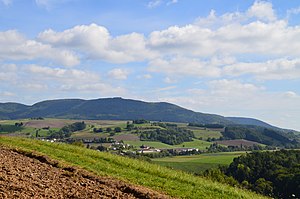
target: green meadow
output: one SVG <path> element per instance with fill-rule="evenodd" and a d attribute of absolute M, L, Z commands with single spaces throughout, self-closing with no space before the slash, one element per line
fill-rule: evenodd
<path fill-rule="evenodd" d="M 152 159 L 153 162 L 157 164 L 178 170 L 181 170 L 192 173 L 199 173 L 211 168 L 216 168 L 220 165 L 228 165 L 232 162 L 234 158 L 239 156 L 245 153 L 246 152 L 224 152 L 220 153 L 207 153 L 198 155 L 182 156 L 167 157 L 161 158 Z"/>

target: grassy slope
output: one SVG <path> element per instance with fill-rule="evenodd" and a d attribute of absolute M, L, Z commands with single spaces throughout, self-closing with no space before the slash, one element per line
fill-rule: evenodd
<path fill-rule="evenodd" d="M 187 156 L 181 156 L 169 157 L 152 159 L 155 163 L 164 166 L 170 167 L 176 169 L 185 171 L 193 173 L 198 173 L 211 168 L 216 168 L 220 165 L 228 165 L 232 162 L 233 158 L 237 157 L 246 152 L 225 152 L 223 153 L 216 153 L 206 154 Z"/>
<path fill-rule="evenodd" d="M 200 150 L 205 150 L 207 146 L 208 148 L 212 143 L 205 141 L 194 139 L 192 140 L 194 141 L 189 142 L 185 142 L 181 144 L 177 145 L 173 145 L 176 147 L 182 148 L 180 147 L 187 148 L 198 148 Z"/>
<path fill-rule="evenodd" d="M 200 137 L 204 140 L 205 140 L 209 138 L 215 138 L 217 139 L 221 137 L 222 135 L 220 131 L 215 130 L 205 129 L 194 127 L 188 127 L 189 130 L 192 130 L 196 138 L 200 138 Z"/>
<path fill-rule="evenodd" d="M 166 193 L 172 196 L 183 198 L 263 198 L 263 197 L 250 192 L 214 182 L 182 172 L 172 170 L 160 166 L 107 153 L 103 153 L 87 149 L 65 144 L 56 144 L 45 142 L 19 138 L 5 137 L 0 137 L 0 143 L 7 146 L 20 148 L 24 150 L 35 151 L 49 156 L 50 157 L 72 165 L 76 165 L 93 172 L 99 175 L 115 177 L 122 180 L 129 181 L 133 183 L 152 188 Z"/>

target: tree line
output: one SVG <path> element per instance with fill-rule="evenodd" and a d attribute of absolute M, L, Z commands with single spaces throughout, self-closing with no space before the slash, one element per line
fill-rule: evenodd
<path fill-rule="evenodd" d="M 228 167 L 224 166 L 217 169 L 207 170 L 203 175 L 220 182 L 243 187 L 271 197 L 280 198 L 300 198 L 300 152 L 296 150 L 281 150 L 272 152 L 268 151 L 262 152 L 263 151 L 248 153 L 236 158 L 233 161 Z"/>

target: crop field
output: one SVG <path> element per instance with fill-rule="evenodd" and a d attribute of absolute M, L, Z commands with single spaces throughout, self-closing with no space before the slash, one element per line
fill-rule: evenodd
<path fill-rule="evenodd" d="M 202 138 L 203 140 L 207 140 L 209 138 L 215 138 L 217 139 L 221 137 L 223 135 L 219 132 L 222 130 L 211 129 L 196 127 L 192 127 L 188 126 L 187 128 L 190 130 L 192 130 L 196 138 Z"/>
<path fill-rule="evenodd" d="M 59 161 L 59 165 L 65 165 L 76 166 L 89 171 L 99 176 L 107 176 L 132 183 L 133 184 L 144 186 L 177 198 L 229 198 L 265 198 L 263 197 L 251 192 L 215 182 L 183 172 L 173 170 L 153 164 L 142 161 L 119 156 L 88 149 L 81 147 L 64 144 L 59 144 L 34 140 L 8 137 L 0 137 L 0 144 L 6 147 L 15 148 L 25 151 L 29 153 L 33 151 L 42 155 L 46 155 L 50 158 Z"/>
<path fill-rule="evenodd" d="M 112 137 L 117 141 L 122 141 L 120 140 L 127 141 L 140 141 L 139 136 L 133 134 L 125 133 L 120 133 L 122 134 L 118 134 Z"/>
<path fill-rule="evenodd" d="M 229 140 L 217 141 L 215 142 L 221 145 L 230 146 L 238 146 L 238 147 L 242 145 L 243 146 L 247 146 L 247 147 L 255 145 L 261 145 L 265 146 L 265 145 L 260 143 L 246 140 L 242 139 L 238 139 L 234 140 Z"/>
<path fill-rule="evenodd" d="M 193 141 L 189 142 L 185 142 L 181 144 L 177 145 L 173 145 L 176 147 L 181 148 L 196 148 L 200 150 L 204 150 L 211 145 L 211 143 L 206 141 L 201 140 L 193 139 Z"/>
<path fill-rule="evenodd" d="M 239 156 L 245 153 L 246 152 L 224 152 L 220 153 L 212 153 L 197 155 L 183 156 L 179 156 L 160 158 L 152 159 L 153 162 L 160 165 L 192 173 L 199 173 L 211 168 L 216 168 L 220 165 L 228 165 L 232 162 L 234 158 Z"/>
<path fill-rule="evenodd" d="M 145 146 L 152 147 L 159 149 L 170 149 L 175 148 L 175 146 L 169 145 L 164 143 L 151 141 L 124 141 L 124 143 L 129 144 L 133 146 L 138 148 L 143 145 Z"/>

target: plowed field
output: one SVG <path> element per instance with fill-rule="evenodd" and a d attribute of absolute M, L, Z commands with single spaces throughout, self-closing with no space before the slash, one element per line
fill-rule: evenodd
<path fill-rule="evenodd" d="M 109 178 L 96 176 L 90 173 L 73 167 L 66 167 L 58 166 L 58 163 L 46 157 L 0 147 L 0 198 L 169 198 L 169 197 L 144 187 L 132 185 L 121 181 Z"/>

